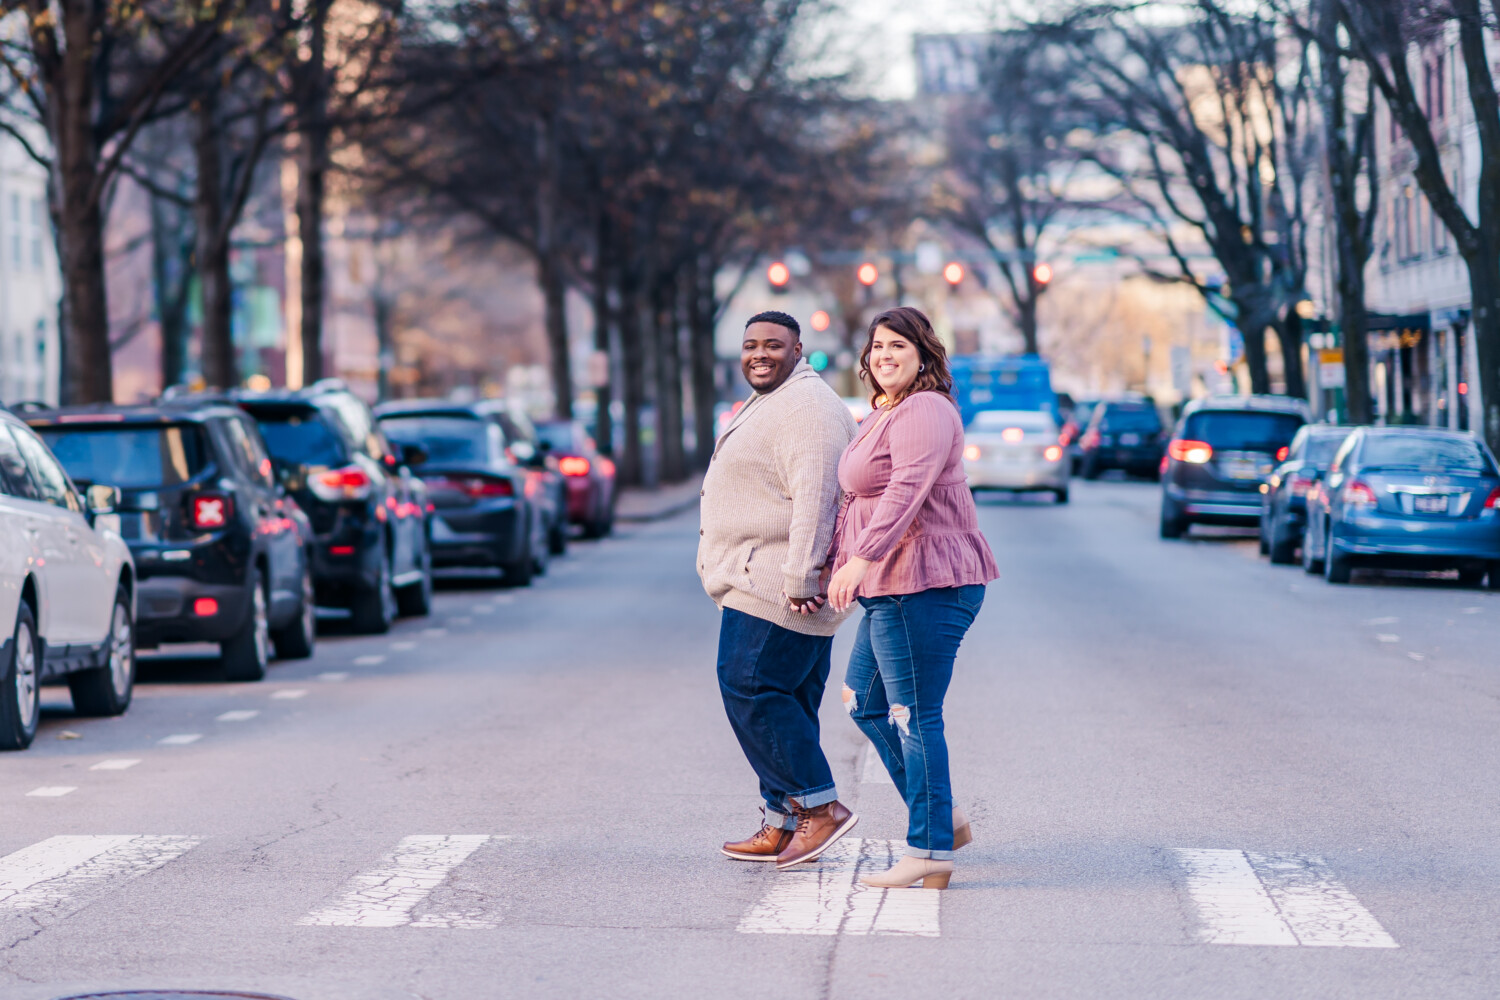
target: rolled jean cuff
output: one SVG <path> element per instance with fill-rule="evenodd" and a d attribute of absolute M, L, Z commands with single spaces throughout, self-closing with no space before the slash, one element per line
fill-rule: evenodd
<path fill-rule="evenodd" d="M 837 800 L 837 793 L 835 785 L 831 784 L 821 788 L 812 790 L 799 794 L 788 796 L 788 802 L 803 809 L 812 809 L 833 802 Z"/>
<path fill-rule="evenodd" d="M 768 808 L 765 812 L 764 824 L 772 829 L 789 830 L 795 830 L 797 824 L 795 818 Z"/>
<path fill-rule="evenodd" d="M 954 859 L 955 852 L 951 850 L 935 850 L 918 848 L 908 845 L 905 849 L 905 856 L 938 861 L 950 861 Z"/>

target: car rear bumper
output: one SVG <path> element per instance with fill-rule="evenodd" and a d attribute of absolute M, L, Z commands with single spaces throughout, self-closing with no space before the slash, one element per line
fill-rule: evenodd
<path fill-rule="evenodd" d="M 519 560 L 527 550 L 527 537 L 524 510 L 513 501 L 506 500 L 494 505 L 463 508 L 439 508 L 431 518 L 431 546 L 434 565 L 441 566 L 497 566 Z"/>
<path fill-rule="evenodd" d="M 1099 468 L 1136 469 L 1156 469 L 1161 459 L 1162 449 L 1158 447 L 1136 448 L 1101 447 L 1084 453 L 1083 461 L 1092 463 Z"/>
<path fill-rule="evenodd" d="M 1013 490 L 1053 490 L 1066 488 L 1069 481 L 1069 465 L 1064 459 L 1054 463 L 1004 462 L 968 462 L 965 467 L 968 485 L 975 489 L 991 488 Z"/>
<path fill-rule="evenodd" d="M 599 486 L 588 477 L 569 477 L 566 481 L 566 508 L 568 520 L 574 523 L 585 524 L 594 520 L 596 504 L 595 497 Z"/>
<path fill-rule="evenodd" d="M 1263 504 L 1259 492 L 1252 492 L 1188 489 L 1170 483 L 1165 486 L 1165 494 L 1180 510 L 1183 515 L 1192 518 L 1230 523 L 1256 523 L 1260 520 Z"/>
<path fill-rule="evenodd" d="M 139 645 L 150 647 L 166 642 L 220 642 L 228 639 L 241 629 L 250 610 L 250 592 L 244 584 L 208 584 L 184 576 L 152 576 L 137 583 L 137 612 L 136 627 Z M 208 597 L 216 602 L 217 608 L 212 615 L 200 615 L 195 612 L 195 601 Z"/>
<path fill-rule="evenodd" d="M 1342 521 L 1333 531 L 1333 543 L 1341 552 L 1361 556 L 1402 556 L 1489 560 L 1500 560 L 1500 517 L 1487 513 L 1475 519 L 1445 523 L 1437 519 L 1422 520 L 1366 515 Z"/>

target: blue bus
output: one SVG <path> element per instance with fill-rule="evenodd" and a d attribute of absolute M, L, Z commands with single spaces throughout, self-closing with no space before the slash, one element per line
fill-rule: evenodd
<path fill-rule="evenodd" d="M 1055 421 L 1061 424 L 1057 394 L 1052 390 L 1049 365 L 1037 355 L 1001 356 L 964 355 L 951 357 L 950 361 L 954 384 L 954 396 L 959 406 L 964 424 L 968 425 L 976 413 L 997 410 L 1039 410 L 1049 412 Z"/>

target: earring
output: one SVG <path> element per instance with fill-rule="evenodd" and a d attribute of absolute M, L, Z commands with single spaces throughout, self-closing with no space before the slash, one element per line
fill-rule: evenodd
<path fill-rule="evenodd" d="M 919 373 L 925 371 L 925 364 L 919 364 Z"/>

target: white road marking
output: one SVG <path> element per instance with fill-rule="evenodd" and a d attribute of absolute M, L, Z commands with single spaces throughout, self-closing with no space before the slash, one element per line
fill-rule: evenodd
<path fill-rule="evenodd" d="M 497 609 L 491 605 L 475 605 L 470 610 L 472 614 L 488 614 L 492 613 Z"/>
<path fill-rule="evenodd" d="M 180 836 L 107 835 L 63 835 L 49 838 L 0 859 L 0 912 L 27 910 L 58 906 L 83 890 L 108 880 L 120 880 L 137 877 L 176 859 L 201 841 L 198 837 Z"/>
<path fill-rule="evenodd" d="M 412 641 L 401 641 L 390 644 L 393 651 L 402 652 L 409 651 L 416 648 L 417 643 Z"/>
<path fill-rule="evenodd" d="M 25 796 L 32 797 L 59 797 L 64 796 L 76 790 L 76 786 L 42 786 L 27 792 Z"/>
<path fill-rule="evenodd" d="M 260 714 L 259 710 L 243 709 L 241 710 L 233 710 L 222 713 L 216 717 L 216 721 L 225 722 L 234 722 L 247 721 L 254 718 Z"/>
<path fill-rule="evenodd" d="M 1218 849 L 1174 849 L 1177 859 L 1186 871 L 1187 887 L 1203 925 L 1199 937 L 1204 943 L 1239 945 L 1395 948 L 1397 944 L 1319 857 L 1284 852 L 1263 853 Z"/>
<path fill-rule="evenodd" d="M 412 913 L 453 870 L 482 845 L 495 838 L 488 835 L 420 835 L 402 838 L 393 853 L 383 859 L 378 867 L 353 878 L 340 896 L 299 920 L 299 925 L 383 927 L 403 926 L 485 928 L 494 927 L 494 923 L 469 914 L 426 914 L 414 919 Z"/>
<path fill-rule="evenodd" d="M 1421 661 L 1425 660 L 1425 654 L 1413 651 L 1408 651 L 1406 656 L 1415 661 Z"/>
<path fill-rule="evenodd" d="M 457 626 L 466 626 L 472 624 L 472 619 L 468 617 L 452 617 L 447 620 L 449 624 Z"/>
<path fill-rule="evenodd" d="M 904 842 L 845 838 L 828 850 L 818 862 L 776 874 L 772 888 L 738 923 L 739 933 L 829 935 L 887 935 L 939 937 L 939 890 L 917 889 L 886 890 L 860 885 L 860 876 L 883 871 L 895 864 L 904 850 Z"/>
<path fill-rule="evenodd" d="M 448 635 L 448 629 L 441 627 L 430 627 L 422 630 L 423 635 L 431 637 L 439 637 Z"/>
<path fill-rule="evenodd" d="M 1397 634 L 1382 633 L 1375 635 L 1375 639 L 1381 643 L 1390 644 L 1398 643 L 1401 639 Z"/>
<path fill-rule="evenodd" d="M 1461 609 L 1461 613 L 1468 614 L 1476 614 L 1482 611 L 1482 607 L 1465 607 Z"/>
<path fill-rule="evenodd" d="M 165 737 L 158 741 L 158 745 L 185 745 L 193 743 L 202 738 L 202 734 L 196 733 L 190 733 L 186 734 L 176 734 Z"/>
<path fill-rule="evenodd" d="M 269 697 L 274 700 L 294 700 L 302 698 L 308 693 L 306 689 L 281 689 L 273 692 Z"/>
<path fill-rule="evenodd" d="M 498 595 L 492 598 L 493 603 L 498 605 L 514 603 L 515 599 L 514 595 Z"/>
<path fill-rule="evenodd" d="M 350 675 L 346 672 L 325 672 L 318 675 L 318 679 L 325 682 L 341 682 L 347 680 Z"/>
<path fill-rule="evenodd" d="M 1379 617 L 1366 620 L 1364 624 L 1368 626 L 1396 624 L 1399 620 L 1399 618 L 1391 616 Z"/>
<path fill-rule="evenodd" d="M 115 771 L 127 769 L 139 763 L 141 759 L 106 759 L 91 766 L 88 770 L 95 771 Z"/>
<path fill-rule="evenodd" d="M 862 757 L 860 782 L 865 783 L 878 784 L 891 782 L 890 776 L 873 745 L 866 744 Z"/>
<path fill-rule="evenodd" d="M 357 657 L 352 663 L 357 666 L 372 666 L 380 664 L 386 660 L 386 656 L 381 654 L 370 654 Z"/>

